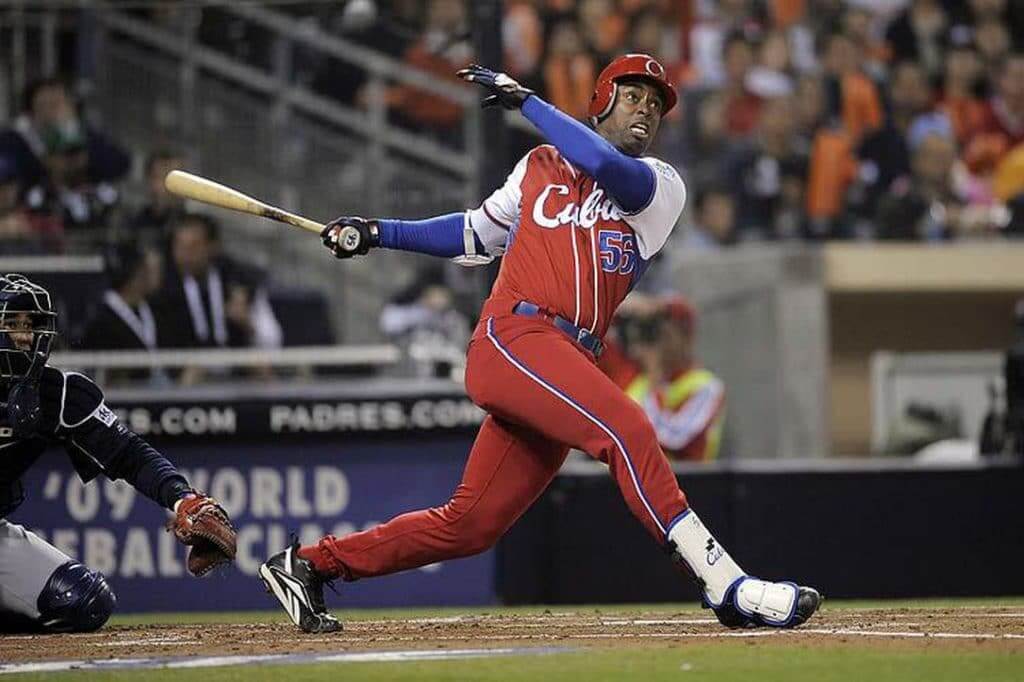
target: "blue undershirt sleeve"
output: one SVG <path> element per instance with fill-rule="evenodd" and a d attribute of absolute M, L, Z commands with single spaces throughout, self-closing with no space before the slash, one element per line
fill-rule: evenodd
<path fill-rule="evenodd" d="M 380 246 L 384 248 L 416 252 L 441 257 L 452 258 L 465 254 L 464 231 L 465 216 L 462 212 L 448 214 L 418 221 L 411 221 L 382 219 L 378 221 L 379 227 Z M 474 234 L 478 254 L 485 254 L 486 250 L 478 236 Z"/>
<path fill-rule="evenodd" d="M 174 503 L 192 490 L 186 480 L 168 460 L 137 435 L 132 432 L 125 451 L 121 456 L 124 461 L 120 473 L 123 478 L 144 495 L 169 509 L 173 509 Z"/>
<path fill-rule="evenodd" d="M 644 162 L 621 152 L 598 134 L 580 122 L 567 115 L 535 95 L 531 95 L 525 102 L 522 109 L 524 115 L 564 157 L 593 177 L 615 200 L 625 213 L 637 213 L 647 206 L 653 197 L 656 179 L 651 168 Z"/>

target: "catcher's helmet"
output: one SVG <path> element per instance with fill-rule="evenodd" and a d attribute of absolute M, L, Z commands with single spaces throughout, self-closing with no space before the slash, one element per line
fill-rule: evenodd
<path fill-rule="evenodd" d="M 56 316 L 50 296 L 46 289 L 32 282 L 22 275 L 10 274 L 0 277 L 0 381 L 8 382 L 26 377 L 35 367 L 45 364 L 50 354 L 53 339 L 56 334 Z"/>
<path fill-rule="evenodd" d="M 650 55 L 633 53 L 620 56 L 611 62 L 599 75 L 595 84 L 595 89 L 590 101 L 588 112 L 592 122 L 596 124 L 611 112 L 616 98 L 617 81 L 628 78 L 636 78 L 646 80 L 658 88 L 664 99 L 663 115 L 673 109 L 677 102 L 677 94 L 675 88 L 669 80 L 664 66 Z"/>

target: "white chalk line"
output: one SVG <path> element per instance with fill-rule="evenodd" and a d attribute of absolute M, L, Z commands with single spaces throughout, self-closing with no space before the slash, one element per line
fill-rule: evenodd
<path fill-rule="evenodd" d="M 725 630 L 716 632 L 679 632 L 595 633 L 547 634 L 542 633 L 508 634 L 439 635 L 430 637 L 430 641 L 447 642 L 490 641 L 549 641 L 595 639 L 661 639 L 684 638 L 755 638 L 777 636 L 796 636 L 802 634 L 812 634 L 836 636 L 850 636 L 906 638 L 967 639 L 1002 640 L 1024 640 L 1024 634 L 1002 633 L 959 633 L 873 630 L 836 628 L 798 628 L 788 629 Z M 374 638 L 374 642 L 423 642 L 423 637 L 415 635 L 382 635 Z M 333 640 L 352 644 L 361 642 L 359 638 Z M 295 639 L 296 643 L 311 640 Z"/>
<path fill-rule="evenodd" d="M 646 619 L 624 620 L 602 620 L 599 624 L 605 626 L 648 626 L 679 625 L 695 625 L 718 624 L 718 620 L 713 618 L 711 619 Z"/>
<path fill-rule="evenodd" d="M 1019 640 L 1024 640 L 1024 634 L 1006 633 L 958 633 L 936 632 L 906 631 L 883 631 L 852 629 L 825 629 L 801 628 L 790 632 L 831 635 L 871 636 L 880 637 L 954 639 Z"/>
<path fill-rule="evenodd" d="M 962 617 L 962 619 L 1024 619 L 1024 613 L 936 613 L 936 617 Z M 915 619 L 915 617 L 921 617 L 921 613 L 887 613 L 886 615 L 895 619 Z"/>
<path fill-rule="evenodd" d="M 193 639 L 176 639 L 178 638 L 162 639 L 158 638 L 156 639 L 145 639 L 105 642 L 92 642 L 90 646 L 97 647 L 120 647 L 145 645 L 168 646 L 182 646 L 186 645 L 199 644 L 201 640 Z"/>
<path fill-rule="evenodd" d="M 500 656 L 545 655 L 570 651 L 564 648 L 503 648 L 499 649 L 470 649 L 391 651 L 306 654 L 275 654 L 191 657 L 174 659 L 148 658 L 113 659 L 93 661 L 79 660 L 10 664 L 0 664 L 0 674 L 63 672 L 73 670 L 109 671 L 113 670 L 162 668 L 167 669 L 185 669 L 244 665 L 385 662 L 467 659 Z"/>

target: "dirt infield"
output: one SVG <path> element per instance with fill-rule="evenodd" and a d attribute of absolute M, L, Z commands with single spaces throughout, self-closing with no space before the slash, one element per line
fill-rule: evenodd
<path fill-rule="evenodd" d="M 965 647 L 1024 652 L 1024 607 L 859 609 L 826 609 L 798 630 L 728 630 L 719 626 L 708 611 L 681 610 L 677 613 L 610 610 L 559 610 L 532 615 L 503 614 L 400 619 L 350 619 L 342 632 L 329 635 L 305 635 L 289 625 L 274 623 L 112 626 L 98 633 L 70 635 L 0 636 L 0 663 L 77 659 L 88 660 L 209 655 L 299 654 L 304 653 L 550 646 L 577 648 L 605 647 L 682 646 L 740 637 L 751 646 L 813 646 L 817 644 L 952 649 Z"/>

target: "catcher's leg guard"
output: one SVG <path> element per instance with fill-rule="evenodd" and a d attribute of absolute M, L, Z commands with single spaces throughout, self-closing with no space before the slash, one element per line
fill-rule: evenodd
<path fill-rule="evenodd" d="M 54 632 L 93 632 L 104 625 L 112 613 L 116 604 L 116 598 L 102 573 L 92 571 L 82 564 L 71 561 L 59 567 L 50 577 L 38 598 L 39 624 L 44 630 Z"/>
<path fill-rule="evenodd" d="M 806 621 L 819 608 L 822 598 L 816 590 L 789 582 L 770 582 L 747 576 L 739 566 L 711 534 L 692 510 L 688 510 L 672 523 L 668 535 L 678 557 L 693 574 L 702 588 L 704 604 L 715 612 L 720 622 L 729 627 L 748 627 L 762 625 L 778 627 L 793 627 Z"/>

